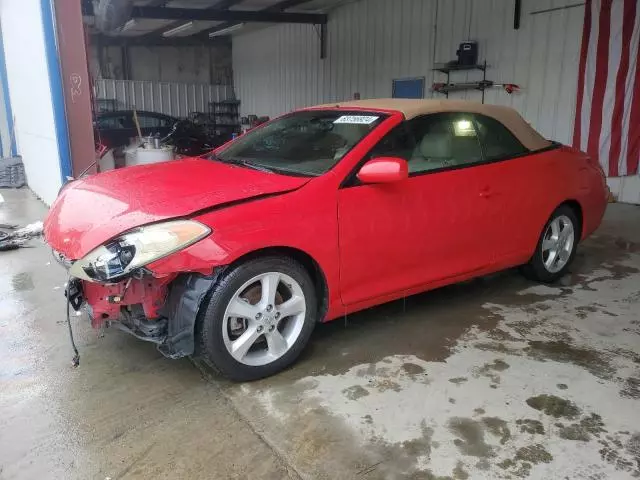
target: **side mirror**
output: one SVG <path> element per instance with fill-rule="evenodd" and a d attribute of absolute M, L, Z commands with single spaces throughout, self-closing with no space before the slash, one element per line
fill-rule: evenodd
<path fill-rule="evenodd" d="M 400 181 L 408 178 L 408 165 L 406 160 L 396 157 L 379 157 L 371 160 L 361 167 L 356 177 L 363 183 L 367 184 L 390 183 Z"/>

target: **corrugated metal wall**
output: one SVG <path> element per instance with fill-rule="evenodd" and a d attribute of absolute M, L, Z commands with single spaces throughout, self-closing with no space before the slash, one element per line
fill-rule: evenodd
<path fill-rule="evenodd" d="M 128 109 L 133 108 L 166 114 L 176 117 L 185 117 L 192 112 L 208 112 L 209 102 L 230 99 L 234 98 L 233 86 L 224 85 L 214 85 L 118 80 L 99 79 L 95 83 L 96 99 L 116 99 L 118 109 Z"/>
<path fill-rule="evenodd" d="M 430 69 L 433 63 L 433 29 L 435 2 L 424 0 L 366 0 L 347 5 L 331 12 L 328 28 L 327 58 L 321 61 L 319 35 L 315 27 L 307 25 L 282 25 L 234 37 L 233 50 L 234 82 L 243 114 L 253 113 L 273 116 L 298 107 L 319 103 L 353 98 L 354 93 L 359 92 L 362 98 L 391 96 L 392 78 L 426 76 L 429 83 L 431 78 Z"/>
<path fill-rule="evenodd" d="M 47 204 L 51 204 L 56 197 L 62 182 L 59 147 L 54 116 L 54 111 L 47 59 L 41 2 L 37 0 L 24 0 L 20 2 L 9 0 L 0 0 L 0 20 L 3 39 L 9 95 L 15 122 L 14 127 L 18 154 L 22 156 L 29 188 Z"/>
<path fill-rule="evenodd" d="M 0 77 L 0 157 L 9 157 L 12 155 L 11 148 L 11 134 L 9 126 L 9 118 L 6 117 L 9 113 L 6 103 L 8 99 L 5 95 L 4 88 L 2 88 L 2 80 Z M 3 67 L 0 65 L 0 75 L 2 75 Z M 0 43 L 0 48 L 2 48 L 1 41 Z"/>
<path fill-rule="evenodd" d="M 92 45 L 89 50 L 89 62 L 93 78 L 122 79 L 184 83 L 223 84 L 232 84 L 231 49 L 230 45 L 188 46 L 173 47 L 169 46 L 130 46 L 126 47 L 116 46 L 104 46 Z M 127 74 L 123 65 L 123 47 L 127 50 L 130 68 Z"/>
<path fill-rule="evenodd" d="M 438 62 L 453 58 L 459 42 L 468 38 L 479 41 L 479 57 L 488 61 L 487 79 L 502 83 L 515 83 L 521 86 L 522 92 L 510 96 L 500 89 L 487 90 L 485 99 L 486 103 L 507 105 L 516 109 L 546 137 L 566 143 L 571 143 L 573 129 L 584 6 L 537 14 L 531 13 L 578 3 L 571 0 L 523 0 L 523 5 L 520 30 L 513 30 L 514 2 L 509 0 L 439 0 L 438 40 L 436 47 Z M 451 78 L 455 81 L 482 78 L 482 72 L 456 73 Z M 480 92 L 470 91 L 451 95 L 452 98 L 482 99 Z M 446 79 L 445 75 L 437 74 L 439 79 Z"/>
<path fill-rule="evenodd" d="M 360 0 L 329 12 L 327 59 L 320 60 L 319 36 L 314 27 L 303 25 L 282 25 L 233 37 L 234 82 L 243 113 L 274 116 L 298 107 L 351 98 L 356 91 L 364 98 L 391 96 L 392 78 L 425 77 L 428 87 L 434 81 L 445 81 L 446 77 L 432 70 L 434 63 L 453 59 L 459 43 L 468 38 L 480 43 L 480 57 L 488 61 L 487 79 L 520 84 L 524 91 L 511 97 L 501 90 L 487 91 L 486 102 L 511 105 L 546 136 L 564 142 L 570 142 L 574 113 L 583 6 L 531 16 L 534 11 L 576 3 L 570 0 L 524 0 L 520 30 L 513 30 L 514 1 L 510 0 Z M 454 74 L 452 81 L 483 78 L 479 72 Z M 480 100 L 480 93 L 472 91 L 455 95 L 464 98 Z"/>

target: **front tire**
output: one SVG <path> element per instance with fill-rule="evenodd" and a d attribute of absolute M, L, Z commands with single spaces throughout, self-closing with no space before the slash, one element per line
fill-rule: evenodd
<path fill-rule="evenodd" d="M 565 274 L 573 261 L 575 257 L 580 234 L 580 223 L 574 210 L 567 205 L 560 205 L 553 213 L 542 231 L 534 254 L 527 265 L 522 267 L 522 272 L 527 278 L 544 283 L 551 283 L 557 280 Z"/>
<path fill-rule="evenodd" d="M 248 381 L 270 376 L 282 370 L 294 362 L 307 344 L 316 322 L 317 302 L 315 287 L 306 269 L 296 261 L 287 257 L 264 257 L 247 261 L 229 270 L 213 289 L 200 319 L 200 350 L 206 362 L 224 376 L 234 381 Z"/>

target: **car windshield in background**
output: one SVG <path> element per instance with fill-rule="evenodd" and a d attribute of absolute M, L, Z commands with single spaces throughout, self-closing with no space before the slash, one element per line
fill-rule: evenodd
<path fill-rule="evenodd" d="M 388 116 L 380 113 L 359 111 L 355 112 L 332 110 L 309 110 L 294 113 L 275 120 L 265 126 L 249 132 L 237 139 L 222 151 L 217 153 L 214 159 L 229 163 L 237 164 L 252 168 L 286 174 L 310 176 L 317 176 L 323 174 L 335 165 L 359 142 L 382 122 Z"/>

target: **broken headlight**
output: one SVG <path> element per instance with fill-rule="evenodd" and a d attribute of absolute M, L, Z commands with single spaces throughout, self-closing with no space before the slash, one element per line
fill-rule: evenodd
<path fill-rule="evenodd" d="M 133 271 L 189 246 L 207 236 L 211 231 L 208 227 L 198 222 L 190 220 L 175 220 L 141 227 L 126 233 L 93 250 L 84 257 L 73 264 L 70 270 L 71 276 L 85 280 L 102 282 L 115 281 Z"/>

